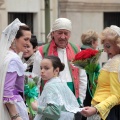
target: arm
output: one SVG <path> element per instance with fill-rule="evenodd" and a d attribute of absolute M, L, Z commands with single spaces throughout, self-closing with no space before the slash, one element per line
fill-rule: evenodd
<path fill-rule="evenodd" d="M 37 102 L 35 101 L 36 102 L 32 102 L 32 104 L 31 104 L 33 109 L 39 113 L 37 114 L 43 114 L 41 115 L 48 117 L 46 118 L 51 118 L 51 119 L 56 120 L 60 117 L 61 109 L 59 106 L 52 104 L 47 104 L 47 107 L 38 106 Z M 55 119 L 53 119 L 53 118 L 54 118 Z"/>
<path fill-rule="evenodd" d="M 83 102 L 86 96 L 87 82 L 87 75 L 85 71 L 86 70 L 80 69 L 79 71 L 80 73 L 79 78 L 80 82 L 78 83 L 80 84 L 79 87 L 80 85 L 79 89 L 79 93 L 80 93 L 79 97 L 82 103 L 83 106 Z"/>
<path fill-rule="evenodd" d="M 11 119 L 14 120 L 23 120 L 19 115 L 19 113 L 18 113 L 15 105 L 14 104 L 6 103 L 6 105 L 9 111 L 11 118 L 16 117 L 16 119 Z"/>
<path fill-rule="evenodd" d="M 16 99 L 16 98 L 13 93 L 15 83 L 17 75 L 18 74 L 16 72 L 12 72 L 14 73 L 7 72 L 5 82 L 4 89 L 3 100 L 9 111 L 9 114 L 12 116 L 16 116 L 14 115 L 18 114 L 18 112 L 15 106 L 14 102 Z M 16 120 L 23 120 L 19 117 L 18 116 Z"/>
<path fill-rule="evenodd" d="M 102 118 L 106 118 L 108 114 L 112 107 L 113 108 L 116 104 L 117 106 L 120 102 L 120 92 L 119 94 L 120 90 L 120 82 L 118 80 L 118 74 L 113 72 L 112 71 L 109 75 L 110 81 L 110 95 L 106 99 L 95 106 L 99 112 L 101 114 Z"/>
<path fill-rule="evenodd" d="M 120 102 L 120 93 L 119 95 L 120 89 L 120 84 L 118 80 L 118 74 L 116 73 L 110 73 L 109 76 L 110 74 L 109 78 L 110 76 L 110 89 L 111 93 L 108 98 L 107 98 L 98 104 L 93 107 L 84 107 L 84 108 L 81 113 L 83 115 L 88 117 L 97 113 L 98 111 L 100 115 L 101 115 L 102 119 L 106 119 L 106 118 L 108 115 L 110 111 L 114 106 L 119 104 Z"/>

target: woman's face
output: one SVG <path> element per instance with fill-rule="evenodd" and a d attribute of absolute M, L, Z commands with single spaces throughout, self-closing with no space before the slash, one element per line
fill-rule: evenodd
<path fill-rule="evenodd" d="M 31 43 L 29 42 L 26 47 L 26 49 L 24 53 L 23 54 L 23 58 L 27 58 L 31 57 L 34 53 L 35 49 L 33 49 L 33 47 Z"/>
<path fill-rule="evenodd" d="M 93 49 L 97 49 L 98 45 L 98 40 L 94 41 L 93 40 L 92 45 Z"/>
<path fill-rule="evenodd" d="M 15 41 L 16 52 L 18 53 L 21 52 L 25 52 L 27 44 L 28 44 L 31 38 L 31 31 L 22 30 L 23 36 L 19 37 L 21 38 L 16 38 Z"/>
<path fill-rule="evenodd" d="M 40 66 L 41 70 L 41 76 L 42 80 L 48 80 L 54 77 L 58 74 L 58 72 L 57 67 L 55 70 L 53 67 L 51 60 L 47 59 L 43 59 Z"/>
<path fill-rule="evenodd" d="M 108 55 L 109 58 L 111 58 L 116 55 L 119 54 L 120 54 L 120 48 L 116 45 L 110 42 L 109 40 L 105 40 L 103 44 L 104 50 Z"/>

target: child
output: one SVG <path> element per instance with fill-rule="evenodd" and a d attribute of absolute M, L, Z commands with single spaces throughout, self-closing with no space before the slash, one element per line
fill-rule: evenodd
<path fill-rule="evenodd" d="M 80 112 L 83 109 L 79 108 L 79 105 L 74 95 L 67 85 L 66 82 L 62 82 L 62 80 L 58 77 L 61 70 L 62 72 L 64 68 L 64 64 L 62 63 L 61 62 L 59 58 L 55 56 L 47 56 L 42 60 L 40 68 L 41 68 L 41 76 L 42 80 L 48 80 L 44 87 L 44 88 L 41 95 L 38 100 L 38 105 L 36 101 L 32 103 L 32 108 L 38 113 L 35 118 L 34 120 L 74 120 L 74 113 Z"/>

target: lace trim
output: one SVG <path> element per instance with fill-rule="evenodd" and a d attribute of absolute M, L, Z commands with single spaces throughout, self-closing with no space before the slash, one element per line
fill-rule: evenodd
<path fill-rule="evenodd" d="M 111 60 L 110 58 L 107 63 L 103 66 L 104 67 L 100 69 L 102 70 L 106 70 L 105 71 L 118 73 L 118 79 L 120 83 L 120 55 L 118 55 L 114 56 Z"/>
<path fill-rule="evenodd" d="M 9 103 L 13 104 L 18 101 L 17 100 L 15 97 L 16 96 L 14 96 L 10 98 L 4 97 L 3 99 L 3 103 Z"/>

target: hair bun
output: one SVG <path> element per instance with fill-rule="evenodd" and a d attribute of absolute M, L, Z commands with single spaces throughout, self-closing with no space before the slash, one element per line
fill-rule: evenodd
<path fill-rule="evenodd" d="M 65 66 L 64 62 L 63 64 L 62 62 L 60 66 L 60 71 L 63 71 Z"/>

